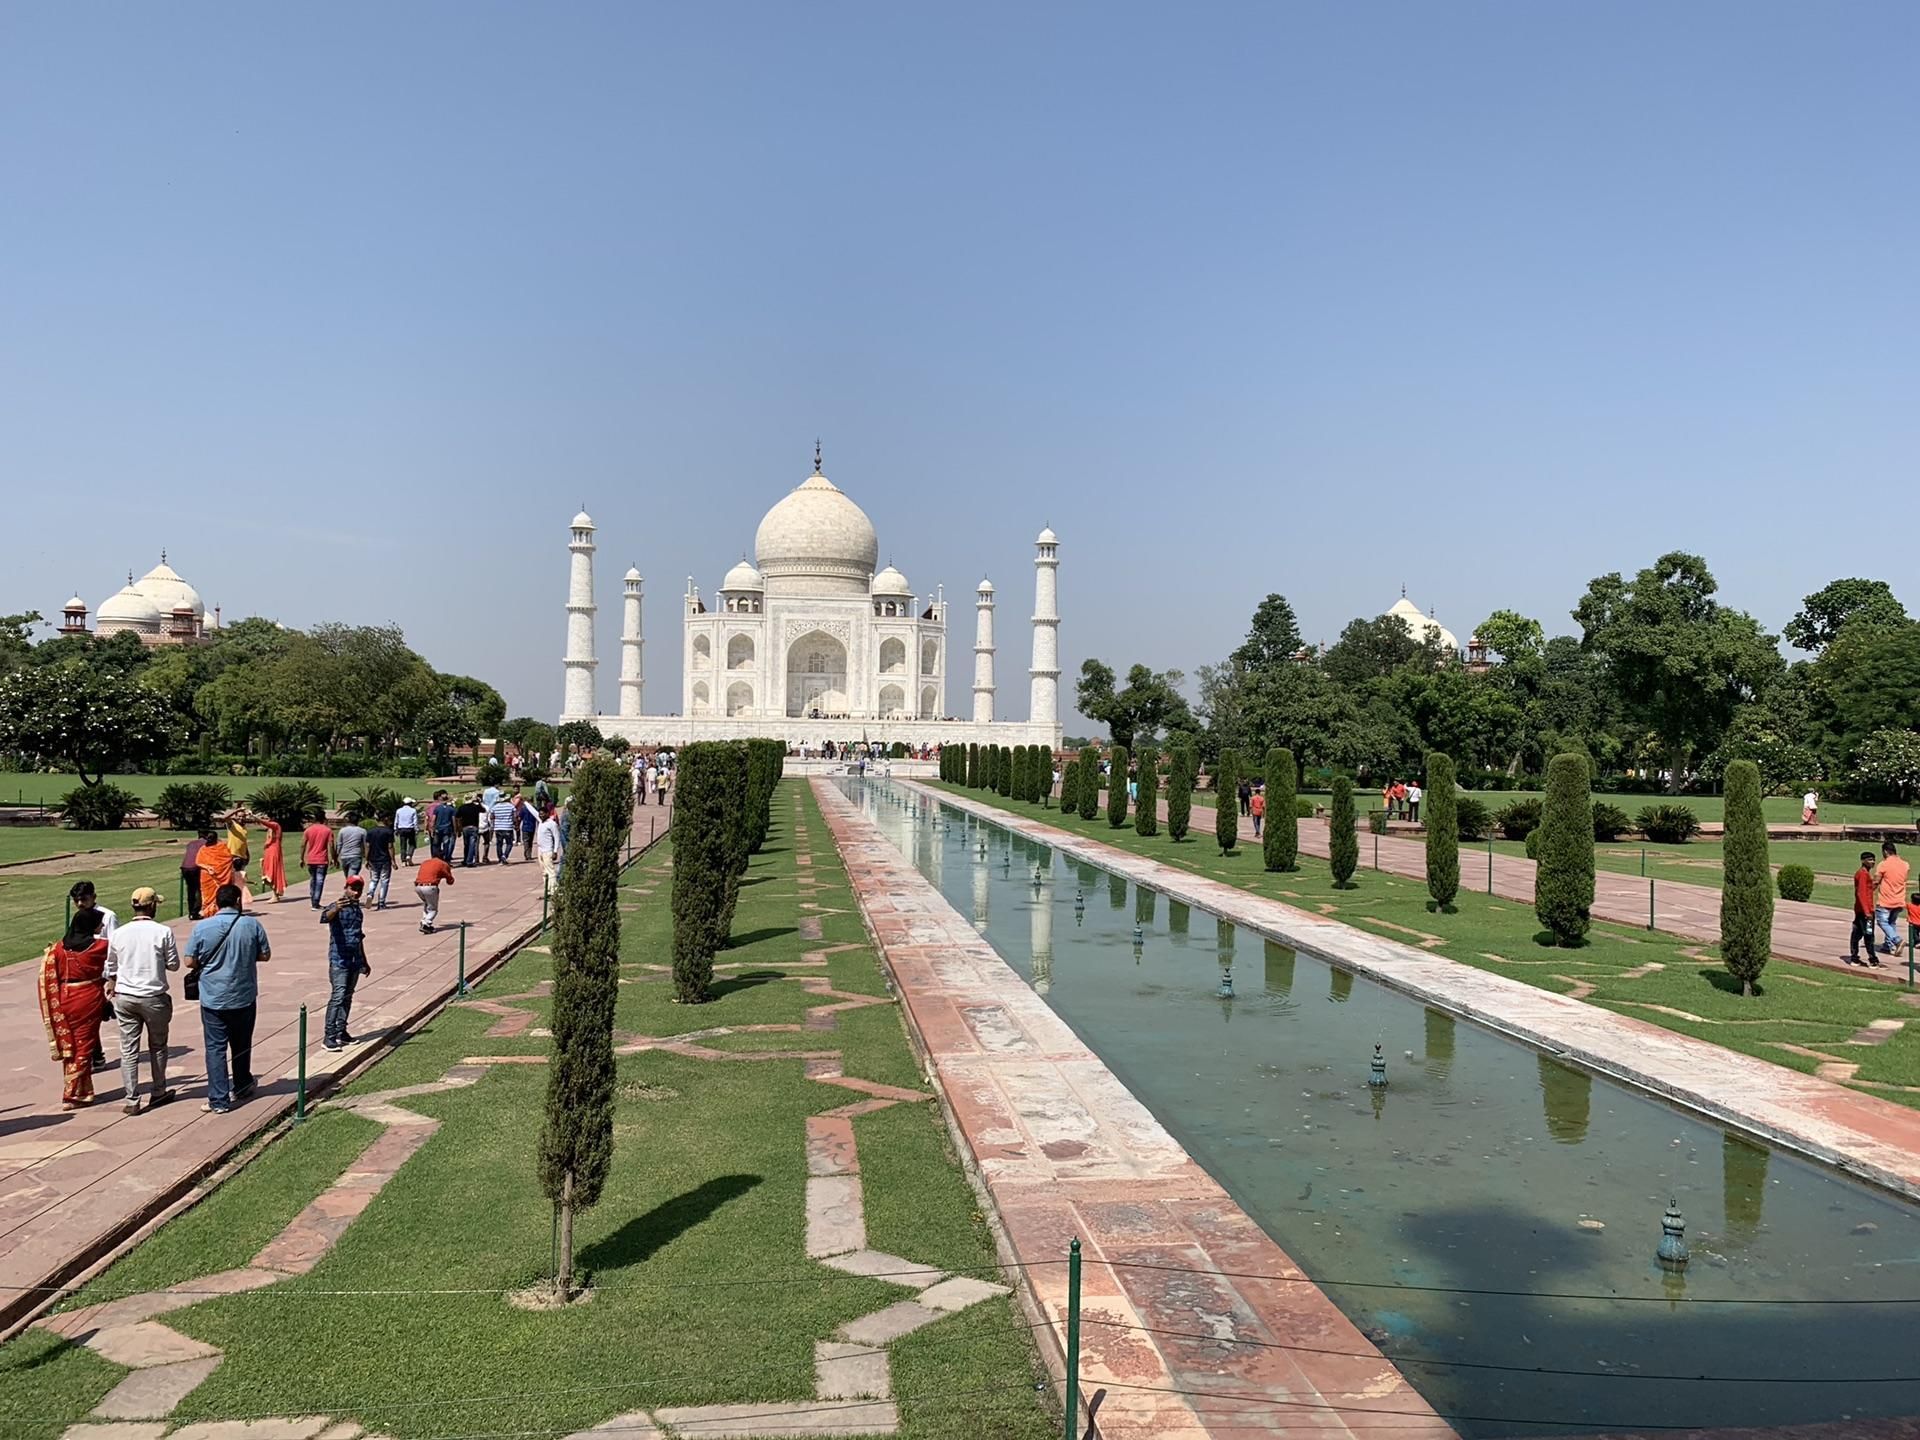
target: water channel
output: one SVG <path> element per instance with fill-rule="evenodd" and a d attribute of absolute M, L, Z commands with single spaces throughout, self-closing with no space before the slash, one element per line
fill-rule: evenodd
<path fill-rule="evenodd" d="M 1771 1425 L 1920 1414 L 1920 1208 L 1587 1072 L 1020 837 L 881 781 L 844 781 L 848 794 L 1054 1010 L 1463 1435 L 1489 1436 Z M 1662 1213 L 1671 1197 L 1685 1216 L 1693 1260 L 1678 1276 L 1655 1263 Z M 1375 1043 L 1388 1059 L 1388 1086 L 1367 1085 Z"/>

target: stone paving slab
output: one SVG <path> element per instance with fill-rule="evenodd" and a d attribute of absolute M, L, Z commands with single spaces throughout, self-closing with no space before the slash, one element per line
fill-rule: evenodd
<path fill-rule="evenodd" d="M 1257 934 L 1355 971 L 1423 1002 L 1505 1033 L 1576 1064 L 1611 1075 L 1785 1148 L 1804 1153 L 1912 1199 L 1920 1200 L 1920 1111 L 1489 972 L 1475 969 L 1202 876 L 958 796 L 940 793 L 941 800 L 1198 909 L 1228 918 Z"/>
<path fill-rule="evenodd" d="M 1082 1391 L 1100 1397 L 1099 1434 L 1108 1440 L 1202 1440 L 1303 1430 L 1383 1440 L 1441 1440 L 1453 1432 L 1324 1294 L 1312 1286 L 1108 1267 L 1100 1262 L 1138 1252 L 1146 1240 L 1177 1248 L 1186 1268 L 1285 1277 L 1300 1271 L 897 849 L 833 786 L 815 782 L 816 795 L 966 1152 L 980 1176 L 1035 1308 L 1052 1324 L 1035 1332 L 1050 1367 L 1060 1374 L 1068 1243 L 1078 1237 L 1084 1252 L 1083 1313 L 1089 1322 L 1083 1330 Z M 1314 1336 L 1359 1358 L 1317 1356 L 1238 1345 L 1169 1343 L 1134 1326 L 1209 1333 L 1222 1313 L 1248 1338 Z M 1254 1404 L 1205 1400 L 1203 1413 L 1167 1390 L 1230 1392 L 1258 1397 Z M 929 1292 L 904 1304 L 933 1315 Z M 1365 1414 L 1334 1411 L 1363 1394 Z"/>
<path fill-rule="evenodd" d="M 132 1420 L 166 1417 L 221 1364 L 223 1356 L 215 1355 L 132 1371 L 103 1398 L 90 1414 L 107 1419 Z"/>
<path fill-rule="evenodd" d="M 310 1094 L 365 1053 L 324 1051 L 319 1044 L 328 990 L 326 934 L 300 885 L 290 886 L 286 903 L 253 906 L 273 946 L 273 959 L 263 967 L 253 1063 L 261 1090 L 225 1116 L 203 1112 L 205 1072 L 197 1006 L 176 995 L 169 1049 L 169 1079 L 179 1098 L 167 1106 L 130 1116 L 123 1113 L 118 1061 L 95 1073 L 96 1103 L 82 1110 L 62 1109 L 58 1066 L 50 1060 L 35 996 L 37 960 L 0 968 L 0 1268 L 0 1335 L 21 1323 L 47 1302 L 50 1287 L 80 1272 L 176 1199 L 249 1137 L 289 1111 L 294 1101 L 298 1011 L 308 1006 L 308 1070 Z M 401 1032 L 442 1002 L 454 986 L 459 940 L 454 922 L 467 921 L 466 970 L 474 977 L 537 926 L 541 911 L 539 867 L 518 862 L 456 870 L 456 885 L 446 893 L 440 930 L 432 936 L 419 934 L 417 901 L 404 874 L 396 875 L 390 909 L 368 913 L 368 952 L 374 970 L 357 992 L 352 1028 L 365 1037 Z M 637 842 L 646 836 L 649 817 L 667 818 L 650 807 L 638 813 Z M 103 900 L 124 913 L 124 897 L 102 885 Z M 109 1056 L 118 1055 L 112 1025 L 107 1026 Z M 328 897 L 339 895 L 338 874 L 329 878 Z M 173 924 L 184 940 L 186 921 Z"/>

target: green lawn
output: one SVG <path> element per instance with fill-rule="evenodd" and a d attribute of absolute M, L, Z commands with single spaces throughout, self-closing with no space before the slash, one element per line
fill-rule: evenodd
<path fill-rule="evenodd" d="M 1145 840 L 1130 826 L 1113 830 L 1103 814 L 1092 822 L 940 782 L 928 784 L 1058 825 L 1097 840 L 1199 873 L 1481 969 L 1489 970 L 1811 1074 L 1824 1062 L 1858 1064 L 1851 1081 L 1900 1103 L 1920 1107 L 1920 1015 L 1895 985 L 1775 958 L 1754 998 L 1743 998 L 1718 961 L 1715 949 L 1680 937 L 1596 922 L 1586 945 L 1572 951 L 1544 945 L 1531 906 L 1463 889 L 1454 914 L 1436 914 L 1423 881 L 1362 868 L 1350 890 L 1335 889 L 1326 860 L 1304 855 L 1295 873 L 1269 874 L 1249 834 L 1232 856 L 1222 856 L 1209 829 L 1174 845 L 1165 832 Z M 1881 1046 L 1847 1043 L 1873 1020 L 1910 1021 Z M 1472 855 L 1462 854 L 1463 879 L 1472 885 Z M 1819 1053 L 1800 1055 L 1783 1044 Z M 1369 853 L 1362 836 L 1362 865 Z"/>
<path fill-rule="evenodd" d="M 112 831 L 79 831 L 51 825 L 0 826 L 0 864 L 37 860 L 58 855 L 95 852 L 122 852 L 145 849 L 160 850 L 169 846 L 177 850 L 186 840 L 184 833 L 157 829 L 131 829 Z M 106 863 L 118 863 L 128 856 L 108 854 L 101 857 Z"/>
<path fill-rule="evenodd" d="M 1920 822 L 1920 807 L 1899 805 L 1844 804 L 1823 801 L 1818 814 L 1821 824 L 1895 825 L 1912 826 Z M 1724 817 L 1724 797 L 1712 795 L 1663 796 L 1596 792 L 1593 800 L 1614 804 L 1632 818 L 1649 805 L 1676 803 L 1690 808 L 1701 822 L 1720 823 Z M 1770 824 L 1798 824 L 1801 818 L 1800 795 L 1777 795 L 1764 798 L 1764 813 Z M 1544 799 L 1543 791 L 1479 791 L 1471 793 L 1495 812 L 1518 799 Z M 1356 805 L 1362 810 L 1380 807 L 1378 786 L 1368 790 L 1356 790 Z M 1327 804 L 1328 796 L 1323 792 L 1308 796 L 1319 804 Z"/>
<path fill-rule="evenodd" d="M 1680 845 L 1656 845 L 1627 839 L 1596 844 L 1596 865 L 1603 870 L 1718 887 L 1723 877 L 1722 843 L 1717 839 L 1699 839 Z M 1812 903 L 1851 908 L 1851 877 L 1863 848 L 1878 851 L 1878 846 L 1846 841 L 1781 841 L 1770 844 L 1769 853 L 1773 868 L 1795 863 L 1806 865 L 1816 873 Z M 1492 841 L 1496 854 L 1524 856 L 1523 842 Z M 1485 842 L 1462 850 L 1483 853 Z M 1462 864 L 1471 873 L 1471 857 L 1467 855 Z"/>
<path fill-rule="evenodd" d="M 814 1343 L 847 1321 L 911 1294 L 887 1281 L 846 1276 L 804 1258 L 805 1118 L 860 1097 L 804 1078 L 801 1061 L 711 1062 L 651 1051 L 620 1058 L 614 1167 L 601 1203 L 582 1216 L 577 1251 L 595 1298 L 558 1315 L 512 1309 L 498 1294 L 549 1274 L 552 1211 L 535 1181 L 535 1152 L 547 1079 L 545 1066 L 497 1065 L 475 1086 L 403 1101 L 444 1123 L 310 1274 L 246 1296 L 213 1300 L 166 1317 L 169 1325 L 225 1349 L 226 1361 L 177 1410 L 174 1420 L 325 1412 L 402 1439 L 509 1432 L 567 1433 L 643 1405 L 812 1400 Z M 623 894 L 619 1033 L 670 1034 L 714 1026 L 796 1022 L 812 1004 L 789 968 L 809 949 L 841 941 L 858 947 L 829 957 L 835 988 L 880 996 L 887 990 L 826 829 L 804 784 L 786 781 L 775 799 L 775 829 L 742 888 L 733 949 L 713 1004 L 678 1007 L 656 965 L 671 953 L 665 846 L 635 864 Z M 1012 1300 L 999 1298 L 927 1327 L 890 1347 L 904 1435 L 919 1440 L 1041 1440 L 1059 1424 L 1036 1393 L 1037 1363 Z M 237 1264 L 339 1172 L 371 1132 L 367 1120 L 326 1109 L 99 1278 L 89 1295 L 123 1294 Z M 932 1101 L 900 1105 L 856 1120 L 870 1246 L 950 1269 L 991 1265 L 995 1249 Z M 0 1415 L 14 1440 L 53 1440 L 124 1373 L 86 1353 L 32 1331 L 0 1351 Z M 465 1055 L 546 1053 L 544 1038 L 487 1039 L 493 1015 L 453 1008 L 350 1086 L 358 1095 L 437 1078 Z M 899 1014 L 890 1004 L 844 1013 L 835 1031 L 734 1038 L 843 1052 L 845 1074 L 921 1089 Z M 825 938 L 798 936 L 792 795 L 804 802 Z M 549 956 L 527 951 L 485 982 L 482 997 L 506 997 L 548 976 Z M 325 1294 L 370 1289 L 414 1294 Z"/>

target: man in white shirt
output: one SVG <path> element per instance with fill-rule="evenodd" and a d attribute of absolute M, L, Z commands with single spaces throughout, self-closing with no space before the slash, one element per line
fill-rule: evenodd
<path fill-rule="evenodd" d="M 401 865 L 412 865 L 418 837 L 419 814 L 414 797 L 404 797 L 402 805 L 394 812 L 393 827 Z"/>
<path fill-rule="evenodd" d="M 1817 823 L 1817 814 L 1819 799 L 1817 792 L 1810 790 L 1803 795 L 1803 808 L 1802 825 L 1810 825 Z"/>
<path fill-rule="evenodd" d="M 136 1114 L 141 1110 L 138 1086 L 139 1060 L 143 1032 L 147 1045 L 152 1086 L 150 1106 L 162 1104 L 174 1097 L 166 1085 L 167 1048 L 172 1006 L 166 972 L 179 969 L 180 957 L 174 934 L 154 918 L 161 898 L 156 890 L 142 886 L 132 893 L 133 920 L 113 929 L 104 970 L 106 994 L 119 1025 L 125 1113 Z"/>
<path fill-rule="evenodd" d="M 1423 797 L 1423 788 L 1415 781 L 1407 786 L 1408 820 L 1418 822 L 1420 807 Z"/>
<path fill-rule="evenodd" d="M 545 886 L 550 889 L 556 884 L 562 849 L 560 826 L 553 812 L 550 808 L 536 830 L 536 851 Z"/>

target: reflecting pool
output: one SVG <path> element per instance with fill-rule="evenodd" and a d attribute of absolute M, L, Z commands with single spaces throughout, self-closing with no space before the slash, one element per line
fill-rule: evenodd
<path fill-rule="evenodd" d="M 885 782 L 844 782 L 848 794 L 1200 1162 L 1467 1436 L 1765 1425 L 1920 1414 L 1920 1213 L 1915 1207 L 1258 936 Z M 1669 1198 L 1684 1214 L 1693 1260 L 1680 1274 L 1654 1260 Z M 1376 1043 L 1386 1059 L 1386 1086 L 1367 1084 Z"/>

